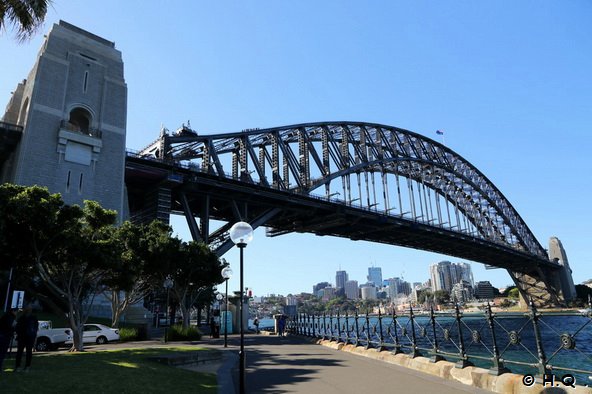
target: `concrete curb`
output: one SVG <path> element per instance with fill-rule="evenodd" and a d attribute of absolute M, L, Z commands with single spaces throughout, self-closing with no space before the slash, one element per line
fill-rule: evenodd
<path fill-rule="evenodd" d="M 368 349 L 358 346 L 320 339 L 311 342 L 337 350 L 401 366 L 449 380 L 498 393 L 528 394 L 549 393 L 592 394 L 592 388 L 582 386 L 570 387 L 551 387 L 536 383 L 531 386 L 526 386 L 523 382 L 523 375 L 508 373 L 497 376 L 491 375 L 487 369 L 475 367 L 456 368 L 454 363 L 447 361 L 440 361 L 436 363 L 425 357 L 410 358 L 408 355 L 400 354 L 395 355 L 390 352 L 373 349 Z M 558 381 L 554 386 L 562 385 Z"/>

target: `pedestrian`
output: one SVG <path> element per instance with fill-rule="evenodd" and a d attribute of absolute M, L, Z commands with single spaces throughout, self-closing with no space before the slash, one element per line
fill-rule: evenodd
<path fill-rule="evenodd" d="M 281 337 L 285 336 L 284 335 L 284 331 L 286 322 L 285 315 L 281 315 L 279 319 L 278 326 L 278 335 Z"/>
<path fill-rule="evenodd" d="M 16 309 L 11 309 L 3 315 L 0 319 L 0 372 L 4 371 L 3 370 L 3 362 L 5 358 L 10 344 L 13 338 L 16 321 Z"/>
<path fill-rule="evenodd" d="M 213 315 L 210 319 L 210 338 L 211 338 L 215 337 L 216 325 L 216 323 L 214 318 Z"/>
<path fill-rule="evenodd" d="M 257 317 L 256 316 L 253 322 L 254 325 L 256 330 L 256 334 L 260 333 L 259 332 L 259 321 Z"/>
<path fill-rule="evenodd" d="M 21 371 L 28 372 L 30 368 L 32 359 L 32 351 L 36 338 L 39 324 L 36 316 L 32 313 L 32 309 L 31 305 L 27 305 L 23 311 L 22 315 L 18 317 L 16 325 L 17 343 L 17 350 L 16 357 L 15 372 L 20 372 L 21 363 L 23 351 L 26 351 L 25 368 Z"/>

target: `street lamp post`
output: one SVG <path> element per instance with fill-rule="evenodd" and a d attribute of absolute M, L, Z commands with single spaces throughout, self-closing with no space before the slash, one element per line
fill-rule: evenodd
<path fill-rule="evenodd" d="M 218 302 L 218 314 L 221 319 L 221 302 L 224 297 L 221 293 L 217 293 L 216 298 L 216 299 Z M 219 327 L 221 326 L 215 326 L 216 330 L 216 338 L 219 338 Z"/>
<path fill-rule="evenodd" d="M 225 292 L 226 308 L 224 318 L 224 346 L 226 349 L 227 345 L 227 334 L 228 328 L 227 324 L 228 318 L 228 305 L 229 307 L 228 298 L 228 281 L 232 276 L 233 272 L 231 268 L 230 267 L 226 267 L 222 269 L 221 274 L 222 276 L 225 280 Z"/>
<path fill-rule="evenodd" d="M 244 290 L 244 283 L 243 276 L 244 272 L 243 267 L 243 250 L 253 238 L 253 228 L 247 223 L 242 221 L 233 225 L 230 230 L 230 237 L 232 241 L 240 250 L 240 305 L 239 309 L 240 317 L 239 321 L 240 327 L 240 340 L 239 363 L 239 394 L 245 394 L 245 364 L 244 341 L 244 324 L 243 320 L 244 316 L 243 310 Z"/>
<path fill-rule="evenodd" d="M 168 328 L 170 324 L 169 303 L 169 293 L 171 288 L 173 287 L 174 283 L 170 275 L 168 275 L 165 280 L 163 284 L 163 286 L 167 291 L 166 315 L 166 324 L 165 329 L 164 342 L 167 343 L 167 340 Z"/>

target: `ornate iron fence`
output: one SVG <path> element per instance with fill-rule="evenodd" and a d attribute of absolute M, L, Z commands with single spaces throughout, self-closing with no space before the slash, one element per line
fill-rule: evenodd
<path fill-rule="evenodd" d="M 532 303 L 528 312 L 494 313 L 489 305 L 480 313 L 463 313 L 457 305 L 452 312 L 435 312 L 432 307 L 428 312 L 416 312 L 411 308 L 403 314 L 396 313 L 371 315 L 348 312 L 318 315 L 298 314 L 288 325 L 288 330 L 294 334 L 313 337 L 385 351 L 390 351 L 395 354 L 403 353 L 413 357 L 422 356 L 431 357 L 433 362 L 444 360 L 456 361 L 456 366 L 460 368 L 473 365 L 489 369 L 495 376 L 509 371 L 521 374 L 538 374 L 573 375 L 580 384 L 590 384 L 592 377 L 592 308 L 578 312 L 539 312 Z"/>

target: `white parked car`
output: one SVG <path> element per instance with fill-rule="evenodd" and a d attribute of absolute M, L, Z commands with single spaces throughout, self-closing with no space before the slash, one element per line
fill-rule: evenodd
<path fill-rule="evenodd" d="M 120 338 L 118 329 L 111 328 L 107 326 L 100 324 L 96 324 L 92 323 L 90 324 L 84 324 L 83 343 L 90 343 L 103 344 L 114 341 L 118 341 Z M 73 342 L 68 340 L 67 344 L 71 344 Z"/>

